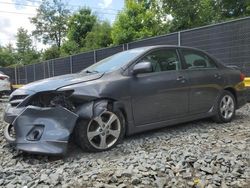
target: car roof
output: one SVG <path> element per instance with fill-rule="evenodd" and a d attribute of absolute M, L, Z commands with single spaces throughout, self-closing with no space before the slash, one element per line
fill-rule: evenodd
<path fill-rule="evenodd" d="M 185 46 L 173 45 L 151 45 L 153 46 L 149 46 L 134 48 L 128 50 L 138 49 L 142 49 L 147 50 L 159 48 L 163 47 L 176 48 L 190 49 L 194 50 L 203 51 L 203 50 L 192 47 Z"/>

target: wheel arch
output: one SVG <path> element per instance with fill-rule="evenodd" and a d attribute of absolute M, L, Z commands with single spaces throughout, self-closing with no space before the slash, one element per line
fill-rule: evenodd
<path fill-rule="evenodd" d="M 235 99 L 236 105 L 238 104 L 237 100 L 237 96 L 236 91 L 233 87 L 226 87 L 224 90 L 229 92 L 233 95 Z"/>
<path fill-rule="evenodd" d="M 110 110 L 116 111 L 119 110 L 122 114 L 124 118 L 125 124 L 125 131 L 127 131 L 128 122 L 127 119 L 127 114 L 124 103 L 115 99 L 109 98 L 97 98 L 97 99 L 84 103 L 81 105 L 76 109 L 76 113 L 79 117 L 79 119 L 91 119 L 99 115 L 104 111 L 109 109 Z"/>

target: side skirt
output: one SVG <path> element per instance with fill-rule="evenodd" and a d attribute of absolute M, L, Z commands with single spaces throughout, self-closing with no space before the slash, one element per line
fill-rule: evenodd
<path fill-rule="evenodd" d="M 183 123 L 192 121 L 201 119 L 208 118 L 213 116 L 213 114 L 212 112 L 208 112 L 208 113 L 199 114 L 191 115 L 187 117 L 183 117 L 159 122 L 147 124 L 138 126 L 134 126 L 132 122 L 129 122 L 127 133 L 127 135 L 130 135 L 150 130 L 157 129 L 173 125 Z"/>

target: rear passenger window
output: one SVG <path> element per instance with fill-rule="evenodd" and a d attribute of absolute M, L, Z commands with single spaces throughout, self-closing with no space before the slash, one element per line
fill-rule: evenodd
<path fill-rule="evenodd" d="M 183 55 L 185 60 L 184 65 L 186 70 L 187 69 L 204 69 L 215 68 L 217 67 L 214 61 L 206 55 L 200 52 L 195 52 L 197 51 L 183 49 L 182 52 Z"/>

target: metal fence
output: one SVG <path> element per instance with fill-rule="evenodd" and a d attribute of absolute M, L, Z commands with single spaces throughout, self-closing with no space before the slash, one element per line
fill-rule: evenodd
<path fill-rule="evenodd" d="M 156 45 L 178 45 L 194 47 L 204 50 L 213 55 L 223 63 L 229 65 L 238 65 L 247 76 L 250 76 L 250 17 L 243 18 L 218 24 L 182 31 L 170 34 L 145 39 L 109 48 L 100 49 L 88 52 L 78 54 L 63 58 L 54 59 L 39 63 L 15 68 L 0 68 L 0 70 L 4 72 L 11 77 L 12 83 L 19 84 L 24 84 L 50 77 L 71 73 L 75 73 L 102 59 L 119 52 L 126 50 L 143 46 Z"/>

